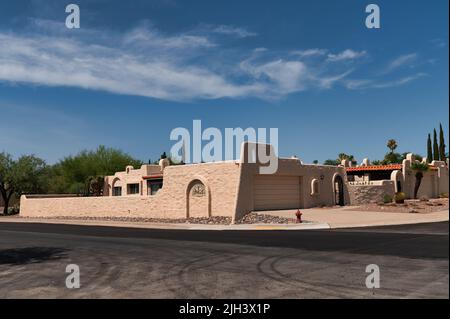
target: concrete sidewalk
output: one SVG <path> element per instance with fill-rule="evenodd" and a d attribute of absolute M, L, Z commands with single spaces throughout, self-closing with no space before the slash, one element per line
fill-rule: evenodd
<path fill-rule="evenodd" d="M 430 213 L 403 213 L 385 212 L 363 211 L 352 210 L 358 207 L 345 206 L 347 207 L 329 208 L 322 208 L 302 209 L 302 218 L 305 220 L 320 223 L 327 223 L 332 228 L 344 228 L 359 227 L 378 226 L 425 223 L 449 221 L 449 210 Z M 280 211 L 268 211 L 262 212 L 265 214 L 282 217 L 295 218 L 295 214 L 296 210 L 284 210 Z"/>
<path fill-rule="evenodd" d="M 200 224 L 178 223 L 160 223 L 115 221 L 64 219 L 22 218 L 18 217 L 0 217 L 0 222 L 25 223 L 37 223 L 94 226 L 121 227 L 132 228 L 161 229 L 190 230 L 215 230 L 219 231 L 226 230 L 296 230 L 344 228 L 396 225 L 441 222 L 449 220 L 449 210 L 430 213 L 404 213 L 382 212 L 362 211 L 352 210 L 358 207 L 345 206 L 347 207 L 302 209 L 302 218 L 305 222 L 301 224 L 247 224 L 225 225 Z M 276 211 L 265 211 L 260 213 L 281 217 L 294 218 L 296 210 L 280 210 Z"/>
<path fill-rule="evenodd" d="M 37 223 L 52 224 L 71 225 L 94 226 L 120 227 L 131 228 L 158 229 L 191 230 L 214 230 L 218 231 L 229 230 L 296 230 L 329 229 L 330 227 L 327 223 L 315 222 L 307 222 L 300 224 L 247 224 L 225 225 L 201 224 L 179 223 L 160 223 L 138 222 L 108 221 L 97 220 L 57 219 L 31 218 L 9 217 L 0 217 L 0 222 L 21 223 Z"/>

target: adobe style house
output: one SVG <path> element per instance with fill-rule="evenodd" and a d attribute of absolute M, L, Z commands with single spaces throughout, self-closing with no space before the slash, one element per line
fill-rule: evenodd
<path fill-rule="evenodd" d="M 161 160 L 159 165 L 144 165 L 138 169 L 127 167 L 124 171 L 105 178 L 104 197 L 41 198 L 29 198 L 21 196 L 21 215 L 46 217 L 57 216 L 124 217 L 175 218 L 221 216 L 229 216 L 235 220 L 252 211 L 282 209 L 308 208 L 317 206 L 344 205 L 350 203 L 346 185 L 347 181 L 345 168 L 340 166 L 306 165 L 296 158 L 278 158 L 278 168 L 275 174 L 260 174 L 262 165 L 258 161 L 252 162 L 247 161 L 250 143 L 244 143 L 241 148 L 241 156 L 239 160 L 183 165 L 169 166 L 167 160 Z"/>
<path fill-rule="evenodd" d="M 105 178 L 104 197 L 32 198 L 22 195 L 20 215 L 34 217 L 117 217 L 176 218 L 228 216 L 237 221 L 251 211 L 309 208 L 314 207 L 356 204 L 382 201 L 384 195 L 393 196 L 396 191 L 404 191 L 408 198 L 412 198 L 415 176 L 410 167 L 413 159 L 411 154 L 401 165 L 379 166 L 371 166 L 367 159 L 361 166 L 351 167 L 345 160 L 340 166 L 312 165 L 305 164 L 296 158 L 277 158 L 278 168 L 274 174 L 261 174 L 263 164 L 258 161 L 248 161 L 250 143 L 244 143 L 241 148 L 241 156 L 239 160 L 170 166 L 167 159 L 162 159 L 158 165 L 144 165 L 138 169 L 128 166 L 124 171 Z M 448 193 L 448 165 L 443 162 L 433 162 L 425 174 L 419 194 L 437 198 L 442 193 Z"/>
<path fill-rule="evenodd" d="M 382 196 L 387 195 L 392 198 L 396 192 L 404 192 L 407 198 L 413 198 L 414 194 L 415 176 L 415 172 L 411 167 L 412 163 L 417 162 L 414 158 L 412 154 L 408 154 L 402 164 L 378 165 L 370 165 L 369 159 L 364 159 L 362 164 L 355 167 L 351 167 L 349 161 L 342 161 L 342 164 L 346 169 L 349 191 L 352 204 L 359 204 L 379 201 Z M 449 188 L 449 178 L 448 163 L 441 161 L 434 161 L 428 164 L 429 168 L 423 175 L 417 197 L 436 198 L 444 194 L 448 194 Z"/>

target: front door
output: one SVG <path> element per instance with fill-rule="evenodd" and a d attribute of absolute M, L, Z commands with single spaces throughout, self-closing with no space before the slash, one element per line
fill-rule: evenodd
<path fill-rule="evenodd" d="M 334 187 L 335 191 L 335 204 L 340 206 L 344 206 L 345 205 L 344 198 L 344 187 L 342 177 L 338 175 L 335 179 L 335 183 Z"/>

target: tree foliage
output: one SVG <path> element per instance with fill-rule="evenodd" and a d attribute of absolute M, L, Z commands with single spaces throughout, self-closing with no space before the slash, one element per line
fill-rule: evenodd
<path fill-rule="evenodd" d="M 2 152 L 0 155 L 0 194 L 4 203 L 4 208 L 3 213 L 7 214 L 11 198 L 15 195 L 18 199 L 23 194 L 43 193 L 47 190 L 47 180 L 45 175 L 47 166 L 43 160 L 33 155 L 26 155 L 14 160 L 10 154 Z"/>
<path fill-rule="evenodd" d="M 50 178 L 54 181 L 50 187 L 50 193 L 63 193 L 86 194 L 90 194 L 91 182 L 93 179 L 97 179 L 108 175 L 112 175 L 116 172 L 124 170 L 126 166 L 130 165 L 136 168 L 143 164 L 140 160 L 136 160 L 129 155 L 119 150 L 103 146 L 99 146 L 95 151 L 83 151 L 74 156 L 70 156 L 65 158 L 61 161 L 53 166 Z"/>
<path fill-rule="evenodd" d="M 337 159 L 331 159 L 325 160 L 323 164 L 325 165 L 329 165 L 336 166 L 341 164 L 342 160 L 349 160 L 352 164 L 356 165 L 357 162 L 356 161 L 353 155 L 349 155 L 345 153 L 339 153 L 337 157 Z"/>
<path fill-rule="evenodd" d="M 428 171 L 429 168 L 427 163 L 417 162 L 415 162 L 411 164 L 411 169 L 415 171 L 415 179 L 414 194 L 414 198 L 417 199 L 418 190 L 419 190 L 423 176 L 424 172 Z"/>
<path fill-rule="evenodd" d="M 437 140 L 437 136 L 436 129 L 434 129 L 433 138 L 433 160 L 439 161 L 439 146 Z"/>
<path fill-rule="evenodd" d="M 395 149 L 399 146 L 398 145 L 395 139 L 391 139 L 387 141 L 387 147 L 389 148 L 391 153 L 394 153 Z"/>
<path fill-rule="evenodd" d="M 442 124 L 440 124 L 439 141 L 439 157 L 440 161 L 446 161 L 446 154 L 445 150 L 446 148 L 444 134 L 442 126 Z"/>
<path fill-rule="evenodd" d="M 430 163 L 433 161 L 433 154 L 432 147 L 431 136 L 432 135 L 428 134 L 427 145 L 427 162 Z"/>

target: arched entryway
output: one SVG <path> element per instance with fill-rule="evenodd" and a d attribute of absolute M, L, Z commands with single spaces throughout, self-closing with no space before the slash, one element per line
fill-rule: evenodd
<path fill-rule="evenodd" d="M 122 196 L 123 192 L 122 191 L 122 184 L 120 179 L 119 178 L 115 178 L 111 184 L 111 196 Z"/>
<path fill-rule="evenodd" d="M 339 175 L 335 175 L 333 180 L 334 198 L 335 205 L 343 206 L 345 205 L 344 190 L 344 185 L 342 177 Z"/>
<path fill-rule="evenodd" d="M 210 217 L 210 196 L 209 191 L 206 185 L 200 180 L 196 179 L 189 183 L 186 194 L 187 198 L 187 217 Z"/>

